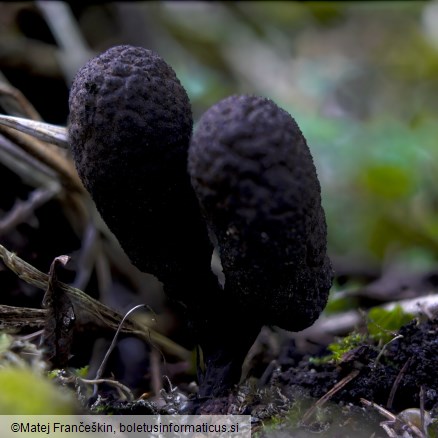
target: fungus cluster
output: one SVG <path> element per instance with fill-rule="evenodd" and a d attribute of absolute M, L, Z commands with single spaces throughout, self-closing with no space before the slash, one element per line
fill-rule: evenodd
<path fill-rule="evenodd" d="M 117 46 L 91 60 L 76 74 L 70 96 L 69 141 L 78 172 L 104 220 L 115 235 L 135 266 L 158 277 L 169 297 L 183 304 L 198 343 L 202 348 L 205 371 L 199 371 L 200 397 L 221 395 L 238 381 L 244 357 L 263 325 L 276 325 L 289 330 L 300 330 L 312 324 L 325 306 L 332 279 L 332 269 L 326 253 L 326 225 L 320 197 L 320 187 L 312 158 L 304 137 L 292 117 L 268 99 L 251 96 L 232 96 L 211 107 L 201 118 L 193 136 L 191 108 L 187 95 L 171 67 L 152 51 L 132 46 Z M 226 282 L 221 287 L 211 269 L 212 248 L 217 247 Z"/>

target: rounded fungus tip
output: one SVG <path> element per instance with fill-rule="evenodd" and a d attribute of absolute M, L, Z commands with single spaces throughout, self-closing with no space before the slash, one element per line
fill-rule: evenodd
<path fill-rule="evenodd" d="M 225 278 L 225 289 L 252 318 L 258 318 L 263 324 L 274 325 L 293 331 L 304 329 L 313 323 L 325 307 L 332 282 L 332 268 L 326 253 L 327 239 L 325 216 L 321 205 L 320 186 L 313 160 L 305 139 L 294 119 L 271 100 L 255 96 L 231 96 L 215 104 L 203 114 L 197 126 L 190 145 L 188 166 L 191 179 L 211 234 L 215 236 Z"/>
<path fill-rule="evenodd" d="M 133 264 L 143 271 L 154 275 L 164 283 L 165 292 L 181 301 L 196 301 L 197 287 L 204 288 L 211 283 L 210 261 L 212 249 L 187 172 L 187 152 L 193 125 L 191 107 L 187 94 L 172 68 L 156 53 L 145 48 L 124 45 L 111 48 L 87 62 L 77 73 L 71 88 L 69 102 L 70 111 L 68 133 L 71 150 L 79 176 L 93 199 L 103 219 L 114 234 Z M 187 257 L 187 248 L 192 248 L 192 257 Z M 193 281 L 197 274 L 198 283 Z"/>

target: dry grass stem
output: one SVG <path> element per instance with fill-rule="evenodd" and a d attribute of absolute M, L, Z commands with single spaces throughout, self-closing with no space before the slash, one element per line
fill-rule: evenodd
<path fill-rule="evenodd" d="M 0 124 L 12 128 L 36 138 L 47 143 L 55 145 L 62 148 L 68 148 L 67 128 L 55 125 L 54 125 L 39 121 L 5 115 L 0 115 Z"/>
<path fill-rule="evenodd" d="M 21 91 L 10 85 L 0 80 L 0 95 L 9 96 L 17 103 L 19 107 L 22 111 L 24 115 L 33 120 L 40 121 L 41 117 L 34 107 L 26 98 Z"/>
<path fill-rule="evenodd" d="M 77 326 L 82 327 L 91 326 L 100 328 L 110 332 L 116 332 L 120 323 L 123 319 L 123 315 L 118 312 L 111 309 L 78 289 L 58 281 L 58 286 L 63 293 L 67 294 L 73 305 L 77 319 Z M 147 342 L 151 341 L 155 344 L 159 345 L 165 352 L 172 354 L 181 359 L 189 361 L 192 353 L 144 324 L 143 322 L 130 319 L 125 322 L 121 330 L 122 333 L 138 337 Z M 10 252 L 0 244 L 0 257 L 8 268 L 24 281 L 42 290 L 46 290 L 49 282 L 49 276 L 43 273 L 14 254 Z M 23 320 L 23 326 L 31 326 L 35 328 L 41 328 L 44 324 L 44 319 L 41 325 L 37 325 L 34 321 L 30 320 L 27 322 Z M 11 329 L 17 328 L 10 315 L 6 320 L 12 321 Z M 41 317 L 46 310 L 34 309 L 38 311 L 38 316 Z M 2 320 L 3 328 L 7 330 L 7 324 Z M 16 308 L 15 312 L 20 312 L 22 308 Z M 29 315 L 32 319 L 34 315 L 32 311 Z"/>
<path fill-rule="evenodd" d="M 61 181 L 65 186 L 75 191 L 82 192 L 85 190 L 80 180 L 72 161 L 68 159 L 65 153 L 55 146 L 44 143 L 31 136 L 4 125 L 0 125 L 0 130 L 5 136 L 9 138 L 22 149 L 27 153 L 53 170 L 58 174 Z"/>

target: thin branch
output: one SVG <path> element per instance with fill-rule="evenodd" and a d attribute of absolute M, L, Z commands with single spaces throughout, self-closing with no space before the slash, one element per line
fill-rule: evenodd
<path fill-rule="evenodd" d="M 0 81 L 0 94 L 11 97 L 18 105 L 24 114 L 28 117 L 33 120 L 41 120 L 41 117 L 34 107 L 26 98 L 21 91 L 10 85 L 4 82 Z"/>
<path fill-rule="evenodd" d="M 82 289 L 86 287 L 92 274 L 97 254 L 100 249 L 100 243 L 98 237 L 98 233 L 95 225 L 91 220 L 88 224 L 82 237 L 82 242 L 79 256 L 77 274 L 73 286 L 79 289 Z"/>
<path fill-rule="evenodd" d="M 321 407 L 340 390 L 344 387 L 359 374 L 359 370 L 354 370 L 345 377 L 335 384 L 333 388 L 332 388 L 325 394 L 310 408 L 306 411 L 301 421 L 301 425 L 306 425 L 311 417 L 312 417 L 317 408 Z"/>
<path fill-rule="evenodd" d="M 104 383 L 115 387 L 123 393 L 129 401 L 135 400 L 134 399 L 134 397 L 130 389 L 126 386 L 119 382 L 115 380 L 109 379 L 86 379 L 78 377 L 78 380 L 84 383 L 93 385 L 104 384 Z"/>
<path fill-rule="evenodd" d="M 155 395 L 159 395 L 161 391 L 162 387 L 162 377 L 161 379 L 162 374 L 161 369 L 160 352 L 153 348 L 150 352 L 150 364 L 151 382 L 152 390 Z"/>
<path fill-rule="evenodd" d="M 46 186 L 53 181 L 58 181 L 57 175 L 54 171 L 44 164 L 18 147 L 17 145 L 3 135 L 0 134 L 0 162 L 5 166 L 22 178 L 21 179 L 34 187 Z"/>
<path fill-rule="evenodd" d="M 67 128 L 46 123 L 41 121 L 37 121 L 24 118 L 5 115 L 0 115 L 0 124 L 14 129 L 26 134 L 30 135 L 39 140 L 55 145 L 67 150 L 69 145 L 68 140 Z"/>
<path fill-rule="evenodd" d="M 47 314 L 47 309 L 40 309 L 21 307 L 16 307 L 4 305 L 0 305 L 0 331 L 14 332 L 19 331 L 25 328 L 28 329 L 40 329 L 44 326 Z"/>
<path fill-rule="evenodd" d="M 5 234 L 21 223 L 25 222 L 39 207 L 45 204 L 53 198 L 60 190 L 60 186 L 55 185 L 50 188 L 43 188 L 35 189 L 26 201 L 17 200 L 14 205 L 11 211 L 0 220 L 0 236 Z"/>
<path fill-rule="evenodd" d="M 72 287 L 59 281 L 58 286 L 63 292 L 67 294 L 75 309 L 75 313 L 77 317 L 77 324 L 80 326 L 92 325 L 112 332 L 116 331 L 124 316 L 113 310 L 78 289 Z M 153 330 L 141 321 L 128 319 L 121 330 L 122 333 L 138 337 L 147 342 L 151 340 L 166 351 L 188 362 L 191 358 L 191 352 L 182 347 L 161 334 Z M 42 290 L 46 290 L 49 280 L 49 276 L 40 271 L 0 245 L 0 257 L 8 268 L 24 281 Z M 29 320 L 28 326 L 39 328 L 44 327 L 44 321 L 39 325 L 35 327 L 35 322 Z M 7 325 L 4 320 L 1 322 L 7 330 Z M 46 310 L 36 309 L 40 312 L 46 312 Z M 6 317 L 10 321 L 10 316 Z M 13 324 L 12 328 L 17 328 Z"/>
<path fill-rule="evenodd" d="M 398 374 L 394 382 L 389 395 L 387 403 L 387 409 L 391 409 L 395 395 L 397 389 L 404 375 L 412 360 L 411 356 L 405 363 Z"/>
<path fill-rule="evenodd" d="M 4 133 L 7 137 L 12 139 L 23 150 L 55 171 L 59 176 L 64 185 L 78 192 L 85 192 L 83 186 L 75 169 L 72 161 L 68 159 L 60 149 L 40 141 L 35 138 L 9 127 L 0 124 L 0 132 Z"/>
<path fill-rule="evenodd" d="M 72 81 L 79 67 L 83 65 L 93 54 L 89 48 L 84 37 L 79 28 L 73 13 L 69 5 L 64 2 L 57 2 L 37 1 L 36 4 L 43 14 L 56 40 L 59 48 L 58 56 L 61 67 L 68 82 Z"/>
<path fill-rule="evenodd" d="M 412 434 L 419 438 L 426 438 L 422 431 L 420 431 L 418 427 L 413 424 L 407 419 L 403 417 L 403 410 L 397 417 L 386 409 L 379 405 L 363 398 L 359 399 L 363 405 L 374 408 L 375 410 L 388 419 L 388 421 L 379 424 L 387 431 L 387 427 L 389 423 L 394 427 L 397 423 L 402 426 L 407 425 L 405 426 L 409 427 Z M 398 437 L 399 435 L 393 435 Z"/>

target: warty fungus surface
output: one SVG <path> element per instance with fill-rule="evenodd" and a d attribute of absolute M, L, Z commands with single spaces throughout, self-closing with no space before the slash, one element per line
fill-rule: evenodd
<path fill-rule="evenodd" d="M 232 96 L 216 104 L 203 115 L 192 138 L 192 117 L 189 99 L 171 67 L 154 52 L 139 47 L 117 46 L 92 59 L 77 74 L 70 92 L 69 142 L 78 173 L 103 218 L 135 266 L 145 272 L 155 275 L 163 284 L 166 294 L 184 306 L 198 344 L 202 347 L 205 370 L 199 369 L 199 397 L 224 395 L 239 379 L 243 360 L 263 324 L 276 325 L 289 330 L 300 330 L 312 324 L 325 306 L 332 279 L 331 265 L 326 253 L 326 224 L 320 196 L 320 187 L 311 155 L 303 135 L 290 115 L 268 99 L 251 96 Z M 226 284 L 222 288 L 211 270 L 211 257 L 214 244 L 218 248 Z"/>
<path fill-rule="evenodd" d="M 70 110 L 68 133 L 72 153 L 80 178 L 91 195 L 102 217 L 134 265 L 143 271 L 155 275 L 164 285 L 165 292 L 176 300 L 187 302 L 196 301 L 200 293 L 199 288 L 214 287 L 216 283 L 210 271 L 211 247 L 187 173 L 187 152 L 193 124 L 189 99 L 172 68 L 154 52 L 140 47 L 116 46 L 94 58 L 78 71 L 71 89 L 69 102 Z"/>
<path fill-rule="evenodd" d="M 211 107 L 202 117 L 194 134 L 189 151 L 189 172 L 209 228 L 216 241 L 225 277 L 225 288 L 242 309 L 265 324 L 279 326 L 288 330 L 298 331 L 307 327 L 315 321 L 325 306 L 332 281 L 332 267 L 326 252 L 327 238 L 325 215 L 321 205 L 320 186 L 313 161 L 305 139 L 294 119 L 269 99 L 253 96 L 231 96 Z"/>

